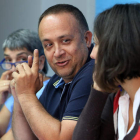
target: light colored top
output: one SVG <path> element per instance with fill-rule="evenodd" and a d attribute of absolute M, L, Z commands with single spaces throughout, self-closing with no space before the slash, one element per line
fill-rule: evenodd
<path fill-rule="evenodd" d="M 140 88 L 139 88 L 136 93 L 134 98 L 133 111 L 133 115 L 134 121 L 132 125 L 128 131 L 129 132 L 127 132 L 129 117 L 129 98 L 130 98 L 128 94 L 126 93 L 128 92 L 124 92 L 124 95 L 119 98 L 119 105 L 118 120 L 118 130 L 119 140 L 121 140 L 128 134 L 132 131 L 135 125 L 136 121 L 136 116 L 138 109 L 138 108 L 140 104 Z"/>
<path fill-rule="evenodd" d="M 12 119 L 13 110 L 14 100 L 13 96 L 11 96 L 6 100 L 5 105 L 10 112 L 11 114 L 8 126 L 6 132 L 10 131 L 8 130 L 11 129 Z M 49 81 L 51 79 L 49 79 L 43 82 L 43 86 L 36 94 L 37 98 L 39 99 L 39 98 L 42 94 L 45 87 Z"/>

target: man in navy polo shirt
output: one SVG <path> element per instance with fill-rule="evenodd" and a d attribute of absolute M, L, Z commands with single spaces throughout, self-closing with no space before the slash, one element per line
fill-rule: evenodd
<path fill-rule="evenodd" d="M 34 55 L 33 64 L 31 68 L 26 64 L 24 63 L 16 67 L 17 71 L 13 73 L 14 80 L 11 82 L 12 90 L 15 100 L 14 106 L 13 121 L 13 129 L 15 140 L 34 140 L 38 139 L 45 140 L 71 140 L 73 132 L 80 114 L 85 105 L 89 95 L 92 82 L 92 74 L 94 63 L 94 61 L 90 59 L 89 54 L 91 43 L 92 34 L 89 30 L 86 20 L 82 13 L 75 7 L 71 5 L 65 4 L 58 4 L 47 9 L 41 16 L 39 20 L 38 30 L 40 39 L 42 43 L 47 60 L 53 70 L 54 70 L 55 74 L 50 80 L 43 93 L 39 100 L 41 101 L 39 102 L 36 97 L 35 94 L 40 88 L 42 84 L 42 79 L 38 73 L 38 50 L 34 50 Z M 33 60 L 29 57 L 28 59 L 29 65 Z"/>

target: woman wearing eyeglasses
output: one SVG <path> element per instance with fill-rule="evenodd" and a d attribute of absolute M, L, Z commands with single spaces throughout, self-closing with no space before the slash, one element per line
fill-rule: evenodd
<path fill-rule="evenodd" d="M 29 55 L 33 56 L 33 53 L 34 49 L 38 49 L 39 51 L 39 70 L 44 76 L 44 83 L 43 81 L 44 87 L 43 85 L 42 89 L 35 95 L 39 98 L 45 86 L 48 82 L 49 81 L 49 77 L 46 76 L 47 72 L 47 65 L 42 45 L 39 39 L 38 34 L 29 30 L 25 29 L 20 29 L 10 34 L 4 42 L 2 47 L 4 52 L 4 58 L 0 63 L 1 68 L 6 71 L 2 73 L 2 75 L 0 79 L 0 105 L 4 104 L 0 112 L 0 136 L 1 140 L 12 140 L 14 139 L 12 135 L 11 126 L 12 116 L 14 100 L 13 96 L 12 96 L 7 99 L 8 94 L 11 93 L 10 86 L 10 82 L 12 79 L 12 72 L 15 71 L 15 67 L 20 63 L 27 63 L 28 57 Z"/>

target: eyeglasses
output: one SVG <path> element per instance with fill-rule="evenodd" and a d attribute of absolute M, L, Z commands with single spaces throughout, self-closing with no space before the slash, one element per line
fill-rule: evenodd
<path fill-rule="evenodd" d="M 7 62 L 5 62 L 5 57 L 0 63 L 1 68 L 4 70 L 8 70 L 12 69 L 13 64 L 15 67 L 19 64 L 24 63 L 28 63 L 28 61 L 21 61 L 13 63 Z"/>

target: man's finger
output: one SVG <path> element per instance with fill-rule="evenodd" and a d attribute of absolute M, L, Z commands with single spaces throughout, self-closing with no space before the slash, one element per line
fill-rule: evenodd
<path fill-rule="evenodd" d="M 25 74 L 24 68 L 23 68 L 22 64 L 18 64 L 16 67 L 16 71 L 20 74 L 23 74 L 21 75 Z"/>
<path fill-rule="evenodd" d="M 28 56 L 28 64 L 30 68 L 32 67 L 33 59 L 33 57 L 32 56 Z"/>
<path fill-rule="evenodd" d="M 15 87 L 15 79 L 12 79 L 10 82 L 10 86 L 13 87 Z"/>
<path fill-rule="evenodd" d="M 12 76 L 15 80 L 18 76 L 18 73 L 17 72 L 13 72 L 12 75 Z"/>
<path fill-rule="evenodd" d="M 33 61 L 32 70 L 34 73 L 38 73 L 39 67 L 39 53 L 38 49 L 35 49 L 34 52 L 34 57 Z"/>
<path fill-rule="evenodd" d="M 39 73 L 39 76 L 40 84 L 41 82 L 43 87 L 43 75 Z"/>
<path fill-rule="evenodd" d="M 31 69 L 27 63 L 22 63 L 22 66 L 24 70 L 27 75 L 31 74 Z"/>

